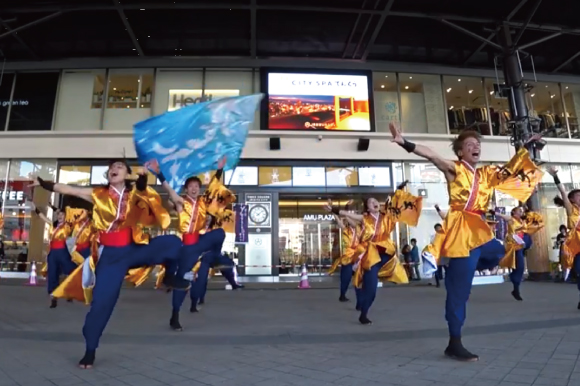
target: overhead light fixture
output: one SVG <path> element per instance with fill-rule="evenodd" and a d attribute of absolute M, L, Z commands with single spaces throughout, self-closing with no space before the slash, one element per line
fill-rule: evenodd
<path fill-rule="evenodd" d="M 570 87 L 566 86 L 565 89 L 568 89 Z"/>
<path fill-rule="evenodd" d="M 144 11 L 146 9 L 141 9 L 139 10 Z"/>
<path fill-rule="evenodd" d="M 136 51 L 136 48 L 131 49 L 134 51 Z"/>
<path fill-rule="evenodd" d="M 445 91 L 447 91 L 448 94 L 452 89 L 453 88 L 449 88 Z"/>
<path fill-rule="evenodd" d="M 545 85 L 546 88 L 548 88 L 548 85 Z"/>
<path fill-rule="evenodd" d="M 494 93 L 494 91 L 490 91 L 490 95 L 493 95 Z"/>
<path fill-rule="evenodd" d="M 388 75 L 385 75 L 385 78 L 388 78 Z"/>
<path fill-rule="evenodd" d="M 412 75 L 411 77 L 410 75 L 409 79 L 413 79 Z"/>
<path fill-rule="evenodd" d="M 461 82 L 461 79 L 459 77 L 458 82 Z"/>
<path fill-rule="evenodd" d="M 469 90 L 468 92 L 470 95 L 473 91 L 474 90 Z"/>
<path fill-rule="evenodd" d="M 531 94 L 531 97 L 534 97 L 535 95 L 536 94 Z"/>
<path fill-rule="evenodd" d="M 552 95 L 549 97 L 554 98 L 555 95 Z"/>
<path fill-rule="evenodd" d="M 385 85 L 381 85 L 381 88 L 385 88 Z"/>
<path fill-rule="evenodd" d="M 405 86 L 405 89 L 409 89 L 409 86 Z"/>
<path fill-rule="evenodd" d="M 453 106 L 451 106 L 450 105 L 449 110 L 451 110 L 455 107 Z"/>

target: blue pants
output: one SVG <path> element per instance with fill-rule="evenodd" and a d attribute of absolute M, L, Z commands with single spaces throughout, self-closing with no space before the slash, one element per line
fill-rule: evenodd
<path fill-rule="evenodd" d="M 378 274 L 383 265 L 387 263 L 393 256 L 385 254 L 380 254 L 381 261 L 373 266 L 372 266 L 370 270 L 364 272 L 363 277 L 363 282 L 361 291 L 360 296 L 361 316 L 367 316 L 369 310 L 373 303 L 375 299 L 377 290 L 378 282 Z"/>
<path fill-rule="evenodd" d="M 341 298 L 346 296 L 347 291 L 353 275 L 353 271 L 352 264 L 347 264 L 349 265 L 343 265 L 341 266 L 340 275 L 340 296 Z"/>
<path fill-rule="evenodd" d="M 487 243 L 470 251 L 470 256 L 463 258 L 453 258 L 449 259 L 449 264 L 446 271 L 445 286 L 447 291 L 445 316 L 448 323 L 449 333 L 451 337 L 461 337 L 461 331 L 466 318 L 467 303 L 471 290 L 475 271 L 481 269 L 492 269 L 496 267 L 504 253 L 503 247 L 498 240 L 494 239 Z"/>
<path fill-rule="evenodd" d="M 234 263 L 230 258 L 220 253 L 213 261 L 209 262 L 203 258 L 202 259 L 198 273 L 198 276 L 194 284 L 190 290 L 190 298 L 193 306 L 197 305 L 198 301 L 204 300 L 207 289 L 209 270 L 210 268 L 221 267 L 220 272 L 223 276 L 234 289 L 239 285 L 235 282 L 235 278 L 233 273 Z"/>
<path fill-rule="evenodd" d="M 67 248 L 60 248 L 58 249 L 51 249 L 48 255 L 47 260 L 48 269 L 47 276 L 47 288 L 49 296 L 59 285 L 60 283 L 60 278 L 61 274 L 68 275 L 78 266 L 71 260 L 70 254 Z"/>
<path fill-rule="evenodd" d="M 221 255 L 221 251 L 225 237 L 225 232 L 220 228 L 209 232 L 200 236 L 198 242 L 192 245 L 184 246 L 180 254 L 179 261 L 176 271 L 174 262 L 165 268 L 170 272 L 174 270 L 179 278 L 183 278 L 185 274 L 191 271 L 201 255 L 201 264 L 198 273 L 198 280 L 195 281 L 192 289 L 195 293 L 195 297 L 199 300 L 199 295 L 203 293 L 203 289 L 207 282 L 210 264 Z M 172 292 L 172 306 L 174 312 L 178 312 L 182 305 L 186 295 L 186 291 L 177 291 Z M 230 261 L 233 266 L 233 261 Z"/>
<path fill-rule="evenodd" d="M 90 256 L 91 252 L 91 248 L 89 247 L 81 250 L 77 251 L 82 257 L 86 259 L 87 258 Z"/>
<path fill-rule="evenodd" d="M 513 290 L 517 292 L 519 291 L 519 288 L 523 278 L 525 264 L 525 260 L 524 249 L 520 249 L 515 252 L 516 267 L 510 272 L 509 277 L 513 285 Z"/>
<path fill-rule="evenodd" d="M 580 292 L 580 273 L 579 275 L 580 269 L 580 254 L 579 254 L 575 256 L 573 264 L 573 267 L 576 273 L 577 277 L 577 287 Z"/>
<path fill-rule="evenodd" d="M 355 287 L 356 305 L 356 309 L 359 310 L 361 309 L 362 305 L 362 295 L 361 297 L 362 292 L 362 288 L 357 288 Z"/>
<path fill-rule="evenodd" d="M 96 283 L 93 289 L 93 298 L 90 309 L 86 316 L 83 332 L 85 338 L 87 350 L 96 350 L 101 336 L 109 320 L 118 299 L 125 276 L 130 268 L 163 264 L 167 265 L 178 258 L 182 243 L 178 237 L 173 235 L 163 235 L 151 239 L 148 245 L 131 244 L 123 247 L 104 247 L 101 254 L 96 267 Z"/>

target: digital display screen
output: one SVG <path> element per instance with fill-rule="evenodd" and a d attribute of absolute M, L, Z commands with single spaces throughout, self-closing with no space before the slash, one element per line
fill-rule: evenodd
<path fill-rule="evenodd" d="M 329 130 L 367 132 L 371 131 L 369 85 L 369 77 L 365 75 L 344 75 L 326 74 L 269 72 L 267 75 L 268 111 L 267 129 L 274 130 Z"/>
<path fill-rule="evenodd" d="M 293 186 L 325 186 L 325 167 L 293 167 Z"/>
<path fill-rule="evenodd" d="M 389 167 L 359 167 L 358 171 L 359 181 L 359 186 L 389 187 L 391 186 L 391 172 Z"/>
<path fill-rule="evenodd" d="M 233 170 L 229 170 L 225 171 L 224 176 L 224 183 L 227 185 L 235 185 L 239 186 L 250 185 L 258 185 L 258 167 L 253 167 L 237 167 Z"/>

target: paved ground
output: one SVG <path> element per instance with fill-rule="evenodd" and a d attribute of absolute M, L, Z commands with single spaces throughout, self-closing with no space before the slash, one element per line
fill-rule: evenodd
<path fill-rule="evenodd" d="M 481 356 L 479 363 L 458 363 L 444 358 L 442 352 L 447 342 L 446 326 L 443 319 L 444 290 L 431 287 L 392 287 L 380 289 L 370 316 L 375 323 L 369 327 L 359 326 L 353 304 L 338 304 L 336 290 L 239 291 L 209 291 L 207 297 L 207 304 L 200 314 L 183 313 L 184 333 L 175 333 L 168 330 L 169 296 L 163 292 L 146 289 L 125 289 L 98 351 L 96 368 L 88 371 L 77 369 L 76 364 L 84 349 L 80 331 L 86 310 L 83 305 L 63 303 L 56 309 L 50 311 L 43 288 L 0 285 L 0 386 L 115 386 L 119 385 L 152 386 L 162 385 L 183 386 L 214 385 L 242 386 L 249 385 L 272 386 L 286 385 L 315 386 L 388 386 L 392 385 L 429 386 L 459 385 L 482 386 L 553 385 L 580 386 L 580 312 L 576 308 L 578 293 L 573 285 L 542 283 L 525 283 L 523 289 L 524 302 L 518 303 L 511 298 L 509 285 L 478 286 L 473 289 L 464 341 L 467 347 Z"/>

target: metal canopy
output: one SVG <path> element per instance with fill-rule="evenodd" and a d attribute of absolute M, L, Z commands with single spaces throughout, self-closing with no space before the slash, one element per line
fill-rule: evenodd
<path fill-rule="evenodd" d="M 114 58 L 213 57 L 323 59 L 346 59 L 358 61 L 382 61 L 482 68 L 493 68 L 493 56 L 500 53 L 496 34 L 500 25 L 508 25 L 512 31 L 515 49 L 526 50 L 524 57 L 533 56 L 537 72 L 557 72 L 580 75 L 580 24 L 576 17 L 580 12 L 580 3 L 561 0 L 489 0 L 479 6 L 464 0 L 225 0 L 188 1 L 92 0 L 20 0 L 16 2 L 3 2 L 0 7 L 0 60 L 11 62 L 34 61 L 60 61 L 73 58 Z M 531 70 L 531 61 L 525 59 L 522 64 L 525 71 Z"/>

